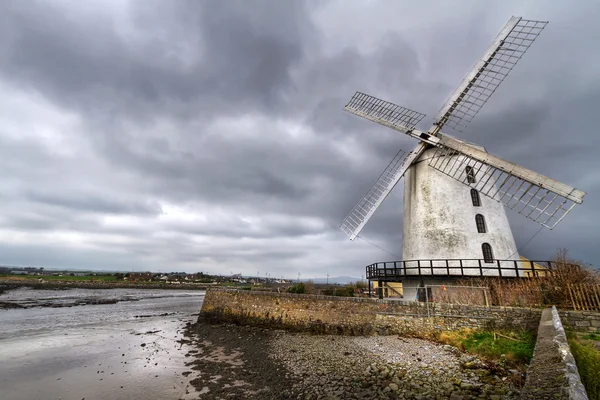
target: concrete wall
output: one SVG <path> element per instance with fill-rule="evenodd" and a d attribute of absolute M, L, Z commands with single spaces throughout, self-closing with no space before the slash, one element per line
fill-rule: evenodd
<path fill-rule="evenodd" d="M 481 207 L 473 206 L 470 188 L 428 165 L 428 161 L 436 150 L 431 149 L 424 152 L 417 162 L 405 174 L 404 193 L 403 260 L 456 259 L 483 259 L 481 244 L 488 242 L 492 247 L 494 258 L 519 260 L 516 245 L 502 204 L 485 196 L 480 193 Z M 476 214 L 483 214 L 487 229 L 487 233 L 478 233 L 475 220 Z M 497 271 L 490 269 L 485 272 L 490 275 L 497 275 Z M 473 273 L 479 274 L 478 265 L 473 265 Z M 476 177 L 477 180 L 484 175 L 481 170 Z M 454 269 L 450 272 L 457 274 L 461 271 Z M 457 156 L 452 156 L 450 162 L 452 164 Z"/>
<path fill-rule="evenodd" d="M 357 335 L 386 334 L 402 334 L 426 337 L 440 330 L 454 330 L 462 327 L 496 329 L 537 329 L 541 311 L 536 309 L 502 307 L 456 306 L 445 304 L 401 303 L 394 301 L 359 298 L 350 298 L 267 292 L 256 292 L 209 288 L 207 292 L 203 304 L 200 318 L 222 322 L 229 322 L 322 333 Z"/>
<path fill-rule="evenodd" d="M 543 311 L 540 321 L 535 349 L 533 358 L 528 368 L 526 383 L 521 394 L 521 399 L 525 400 L 544 399 L 561 399 L 588 400 L 585 389 L 581 381 L 574 358 L 570 350 L 563 326 L 558 312 L 555 307 Z"/>

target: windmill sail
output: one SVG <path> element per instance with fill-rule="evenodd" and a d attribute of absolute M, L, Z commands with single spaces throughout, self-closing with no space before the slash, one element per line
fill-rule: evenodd
<path fill-rule="evenodd" d="M 406 133 L 413 129 L 426 115 L 378 98 L 357 91 L 353 96 L 349 102 L 343 109 L 347 111 L 367 119 L 400 131 Z"/>
<path fill-rule="evenodd" d="M 554 228 L 576 204 L 581 204 L 586 193 L 523 167 L 507 161 L 446 135 L 440 135 L 440 142 L 434 155 L 429 161 L 430 166 L 512 209 L 521 214 L 550 229 Z"/>
<path fill-rule="evenodd" d="M 413 161 L 419 156 L 423 150 L 409 153 L 400 150 L 391 161 L 375 183 L 361 200 L 356 205 L 343 221 L 340 227 L 353 241 L 379 206 L 399 181 Z M 424 144 L 417 149 L 424 148 Z"/>
<path fill-rule="evenodd" d="M 484 54 L 451 95 L 439 112 L 435 119 L 437 125 L 440 129 L 444 126 L 448 126 L 459 131 L 463 131 L 495 91 L 545 27 L 548 22 L 528 20 L 512 16 Z"/>
<path fill-rule="evenodd" d="M 344 108 L 344 110 L 371 121 L 406 134 L 419 140 L 424 141 L 430 144 L 437 144 L 436 138 L 431 139 L 432 135 L 413 128 L 426 115 L 421 113 L 405 108 L 395 104 L 357 91 L 349 103 Z"/>

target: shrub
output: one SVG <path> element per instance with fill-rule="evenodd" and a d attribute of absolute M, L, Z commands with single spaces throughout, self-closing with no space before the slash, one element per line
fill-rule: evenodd
<path fill-rule="evenodd" d="M 337 287 L 333 289 L 326 289 L 322 290 L 322 294 L 329 296 L 350 297 L 354 297 L 354 286 L 350 285 L 346 287 Z"/>
<path fill-rule="evenodd" d="M 308 280 L 305 285 L 305 292 L 311 294 L 313 293 L 314 287 L 314 283 L 312 280 Z"/>
<path fill-rule="evenodd" d="M 366 289 L 368 286 L 366 282 L 362 281 L 357 281 L 355 284 L 355 288 L 358 289 Z"/>
<path fill-rule="evenodd" d="M 300 282 L 296 285 L 291 286 L 288 290 L 288 292 L 293 293 L 303 294 L 306 290 L 305 285 L 303 282 Z"/>

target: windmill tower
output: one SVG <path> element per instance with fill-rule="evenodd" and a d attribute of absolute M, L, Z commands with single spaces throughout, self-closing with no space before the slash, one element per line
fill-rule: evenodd
<path fill-rule="evenodd" d="M 419 131 L 415 127 L 425 115 L 357 91 L 345 107 L 346 111 L 413 137 L 420 142 L 412 152 L 399 151 L 364 197 L 345 218 L 340 227 L 351 239 L 355 239 L 376 210 L 402 177 L 406 176 L 404 195 L 403 261 L 394 263 L 393 272 L 383 270 L 383 276 L 402 280 L 407 286 L 426 279 L 430 283 L 455 277 L 474 276 L 523 276 L 517 262 L 519 255 L 504 209 L 508 207 L 550 229 L 554 228 L 575 205 L 583 202 L 584 192 L 488 153 L 483 147 L 455 138 L 441 131 L 447 127 L 462 132 L 499 86 L 548 23 L 543 21 L 524 20 L 520 17 L 511 17 L 484 54 L 444 104 L 429 131 Z"/>

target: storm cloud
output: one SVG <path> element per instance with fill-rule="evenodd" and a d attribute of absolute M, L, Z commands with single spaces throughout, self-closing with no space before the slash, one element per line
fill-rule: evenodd
<path fill-rule="evenodd" d="M 552 231 L 544 230 L 528 243 L 539 225 L 507 210 L 521 254 L 533 259 L 547 259 L 560 247 L 569 248 L 572 256 L 594 265 L 600 253 L 597 246 L 600 184 L 596 115 L 600 105 L 600 54 L 593 51 L 600 29 L 594 19 L 600 9 L 595 3 L 504 2 L 492 5 L 468 0 L 461 6 L 431 2 L 406 3 L 379 1 L 122 1 L 94 2 L 32 1 L 0 1 L 0 166 L 4 174 L 0 182 L 0 260 L 1 264 L 112 270 L 183 270 L 192 272 L 264 274 L 308 277 L 364 274 L 364 266 L 376 261 L 401 257 L 402 195 L 400 183 L 363 231 L 365 240 L 350 242 L 337 226 L 370 186 L 400 147 L 409 152 L 416 144 L 412 139 L 348 114 L 341 110 L 353 93 L 360 90 L 428 114 L 420 128 L 427 129 L 439 107 L 511 15 L 551 21 L 541 36 L 465 132 L 456 135 L 485 146 L 490 152 L 589 192 L 584 203 Z"/>

